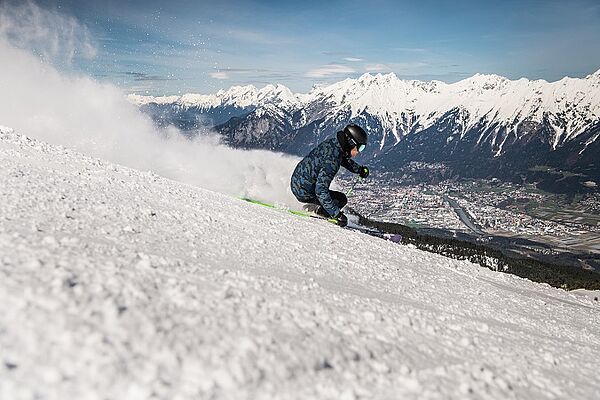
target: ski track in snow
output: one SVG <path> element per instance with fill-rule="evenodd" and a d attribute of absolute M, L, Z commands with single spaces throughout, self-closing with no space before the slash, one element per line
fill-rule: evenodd
<path fill-rule="evenodd" d="M 600 306 L 591 299 L 512 276 L 341 229 L 324 222 L 302 218 L 92 158 L 0 128 L 0 399 L 179 399 L 222 398 L 226 399 L 311 398 L 518 399 L 599 399 Z"/>

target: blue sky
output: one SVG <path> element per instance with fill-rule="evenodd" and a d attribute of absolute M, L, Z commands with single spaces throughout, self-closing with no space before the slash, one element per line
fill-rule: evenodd
<path fill-rule="evenodd" d="M 100 79 L 117 83 L 129 92 L 156 94 L 173 94 L 191 92 L 207 93 L 239 84 L 253 84 L 260 87 L 270 83 L 281 83 L 298 92 L 307 92 L 313 84 L 334 82 L 368 72 L 394 72 L 401 78 L 454 82 L 477 73 L 494 73 L 512 78 L 525 77 L 553 81 L 565 76 L 581 77 L 600 69 L 600 4 L 597 0 L 555 1 L 512 0 L 489 2 L 465 1 L 292 1 L 131 1 L 39 0 L 40 6 L 73 16 L 88 29 L 97 52 L 93 59 L 76 58 L 75 67 Z"/>

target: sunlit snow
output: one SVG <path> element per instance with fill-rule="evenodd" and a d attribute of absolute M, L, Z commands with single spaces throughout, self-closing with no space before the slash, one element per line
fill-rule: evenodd
<path fill-rule="evenodd" d="M 574 294 L 463 262 L 449 259 L 340 228 L 323 221 L 307 219 L 244 202 L 237 199 L 86 156 L 62 147 L 49 145 L 3 128 L 0 144 L 0 399 L 140 398 L 245 398 L 328 399 L 384 398 L 445 399 L 480 398 L 599 399 L 600 307 L 586 292 Z"/>

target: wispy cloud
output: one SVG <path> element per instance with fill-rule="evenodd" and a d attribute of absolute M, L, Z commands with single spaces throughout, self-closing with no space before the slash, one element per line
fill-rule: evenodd
<path fill-rule="evenodd" d="M 391 50 L 402 52 L 422 53 L 427 52 L 427 50 L 423 48 L 402 47 L 395 47 Z"/>
<path fill-rule="evenodd" d="M 361 58 L 351 57 L 344 57 L 345 62 L 346 61 L 353 62 L 360 62 L 365 60 Z"/>
<path fill-rule="evenodd" d="M 269 70 L 260 68 L 225 68 L 221 71 L 226 72 L 232 74 L 243 74 L 241 75 L 250 74 L 260 74 L 268 72 L 270 72 Z"/>
<path fill-rule="evenodd" d="M 172 76 L 167 76 L 153 75 L 139 72 L 135 72 L 125 71 L 127 72 L 122 72 L 126 75 L 131 77 L 135 81 L 165 81 L 174 80 L 176 79 Z"/>
<path fill-rule="evenodd" d="M 321 54 L 326 56 L 335 57 L 342 57 L 347 56 L 348 53 L 344 52 L 332 51 L 322 51 Z"/>
<path fill-rule="evenodd" d="M 396 72 L 402 74 L 413 74 L 423 72 L 423 69 L 429 66 L 429 64 L 422 62 L 406 62 L 402 63 L 389 63 L 385 64 L 381 63 L 375 63 L 367 64 L 364 68 L 365 72 L 374 73 L 383 73 Z"/>
<path fill-rule="evenodd" d="M 411 62 L 393 63 L 387 64 L 389 68 L 395 71 L 405 72 L 406 71 L 414 71 L 422 69 L 430 66 L 428 63 L 417 61 L 413 62 Z"/>
<path fill-rule="evenodd" d="M 368 72 L 391 72 L 391 68 L 384 64 L 369 64 L 365 66 L 365 71 Z"/>
<path fill-rule="evenodd" d="M 227 36 L 233 39 L 240 41 L 261 45 L 269 45 L 288 44 L 293 41 L 289 38 L 278 35 L 273 35 L 265 33 L 259 31 L 244 29 L 229 29 L 225 30 Z"/>
<path fill-rule="evenodd" d="M 211 72 L 210 75 L 213 78 L 219 80 L 226 80 L 230 79 L 230 76 L 227 72 L 223 71 L 219 71 L 215 72 Z"/>
<path fill-rule="evenodd" d="M 306 77 L 315 78 L 322 78 L 334 75 L 340 75 L 353 73 L 357 72 L 353 69 L 345 65 L 335 64 L 329 64 L 325 65 L 309 70 L 305 75 Z"/>
<path fill-rule="evenodd" d="M 213 78 L 218 80 L 239 79 L 247 81 L 255 81 L 257 82 L 265 80 L 272 80 L 268 82 L 273 84 L 273 80 L 287 80 L 292 79 L 293 75 L 296 75 L 286 71 L 275 70 L 260 68 L 226 68 L 208 74 Z"/>

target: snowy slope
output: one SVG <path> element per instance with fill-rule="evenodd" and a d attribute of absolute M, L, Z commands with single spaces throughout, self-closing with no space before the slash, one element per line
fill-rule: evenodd
<path fill-rule="evenodd" d="M 85 156 L 0 129 L 0 399 L 92 399 L 305 398 L 334 399 L 373 398 L 455 399 L 471 398 L 600 399 L 597 375 L 600 368 L 600 306 L 593 300 L 522 279 L 351 232 L 314 220 L 308 220 Z"/>

